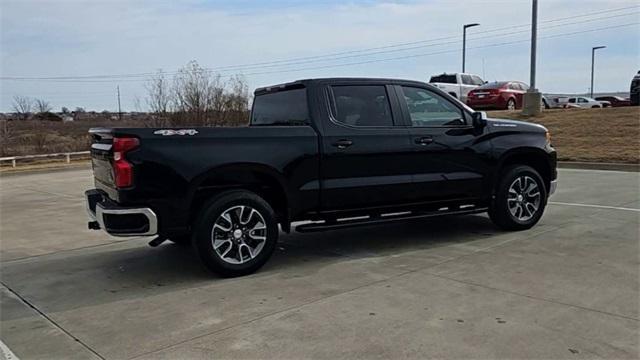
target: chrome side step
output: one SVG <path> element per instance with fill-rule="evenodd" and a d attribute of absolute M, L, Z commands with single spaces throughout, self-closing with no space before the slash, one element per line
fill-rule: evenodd
<path fill-rule="evenodd" d="M 489 209 L 486 207 L 474 207 L 452 209 L 446 208 L 440 210 L 429 212 L 411 212 L 384 214 L 377 216 L 366 216 L 342 219 L 329 222 L 323 221 L 308 223 L 296 226 L 295 230 L 302 233 L 334 230 L 353 227 L 375 225 L 399 221 L 416 219 L 440 216 L 449 215 L 465 215 L 485 212 Z"/>

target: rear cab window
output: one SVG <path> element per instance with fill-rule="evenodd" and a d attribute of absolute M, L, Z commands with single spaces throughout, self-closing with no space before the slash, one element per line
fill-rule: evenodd
<path fill-rule="evenodd" d="M 302 126 L 309 125 L 309 115 L 306 91 L 305 87 L 296 87 L 296 88 L 264 93 L 256 95 L 252 108 L 250 126 Z"/>
<path fill-rule="evenodd" d="M 333 95 L 332 114 L 334 119 L 339 123 L 346 125 L 358 127 L 386 127 L 393 126 L 393 119 L 388 94 L 384 85 L 332 85 L 331 90 Z"/>
<path fill-rule="evenodd" d="M 446 74 L 441 74 L 443 75 L 432 76 L 429 82 L 432 83 L 442 83 L 457 84 L 457 79 L 455 74 L 448 75 Z"/>

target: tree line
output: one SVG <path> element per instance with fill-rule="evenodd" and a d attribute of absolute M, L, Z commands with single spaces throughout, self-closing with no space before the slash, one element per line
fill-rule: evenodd
<path fill-rule="evenodd" d="M 229 76 L 226 80 L 219 74 L 203 68 L 195 61 L 191 61 L 170 78 L 161 69 L 145 84 L 148 115 L 144 117 L 143 126 L 239 126 L 246 125 L 248 121 L 250 98 L 248 86 L 244 78 L 238 75 Z M 48 101 L 24 96 L 14 96 L 13 109 L 17 119 L 53 120 L 52 107 Z M 84 113 L 85 109 L 78 107 L 74 113 Z M 62 113 L 71 113 L 68 108 L 62 107 Z"/>

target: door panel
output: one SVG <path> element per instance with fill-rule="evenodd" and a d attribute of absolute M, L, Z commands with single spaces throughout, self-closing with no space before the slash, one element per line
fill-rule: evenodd
<path fill-rule="evenodd" d="M 455 104 L 428 89 L 397 86 L 396 90 L 403 113 L 408 123 L 413 152 L 409 162 L 414 182 L 410 196 L 416 201 L 422 202 L 476 198 L 482 196 L 484 184 L 487 175 L 488 163 L 485 155 L 490 153 L 490 141 L 478 141 L 486 130 L 480 131 L 467 124 L 466 114 Z"/>
<path fill-rule="evenodd" d="M 395 95 L 388 87 L 382 84 L 364 84 L 350 83 L 343 85 L 336 85 L 327 88 L 327 99 L 331 113 L 324 123 L 324 135 L 322 139 L 323 157 L 321 164 L 322 179 L 321 184 L 323 210 L 344 210 L 367 207 L 391 205 L 406 202 L 412 182 L 411 172 L 407 168 L 407 162 L 412 153 L 407 128 L 395 126 L 395 122 L 400 116 Z"/>

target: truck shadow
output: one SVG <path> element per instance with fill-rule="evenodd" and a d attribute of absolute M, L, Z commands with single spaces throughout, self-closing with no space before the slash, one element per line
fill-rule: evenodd
<path fill-rule="evenodd" d="M 264 268 L 254 275 L 239 278 L 223 279 L 207 271 L 191 249 L 168 242 L 157 248 L 151 248 L 139 240 L 45 256 L 29 261 L 21 261 L 3 265 L 2 280 L 18 293 L 50 311 L 63 311 L 80 307 L 159 295 L 164 293 L 206 289 L 210 292 L 212 286 L 249 287 L 251 283 L 296 277 L 322 278 L 317 274 L 325 268 L 348 261 L 400 256 L 401 263 L 403 254 L 453 245 L 481 247 L 484 240 L 500 233 L 485 216 L 468 216 L 435 218 L 307 234 L 281 234 L 278 246 L 273 256 Z M 418 256 L 427 256 L 430 252 L 426 251 Z M 83 294 L 71 298 L 68 294 Z"/>

